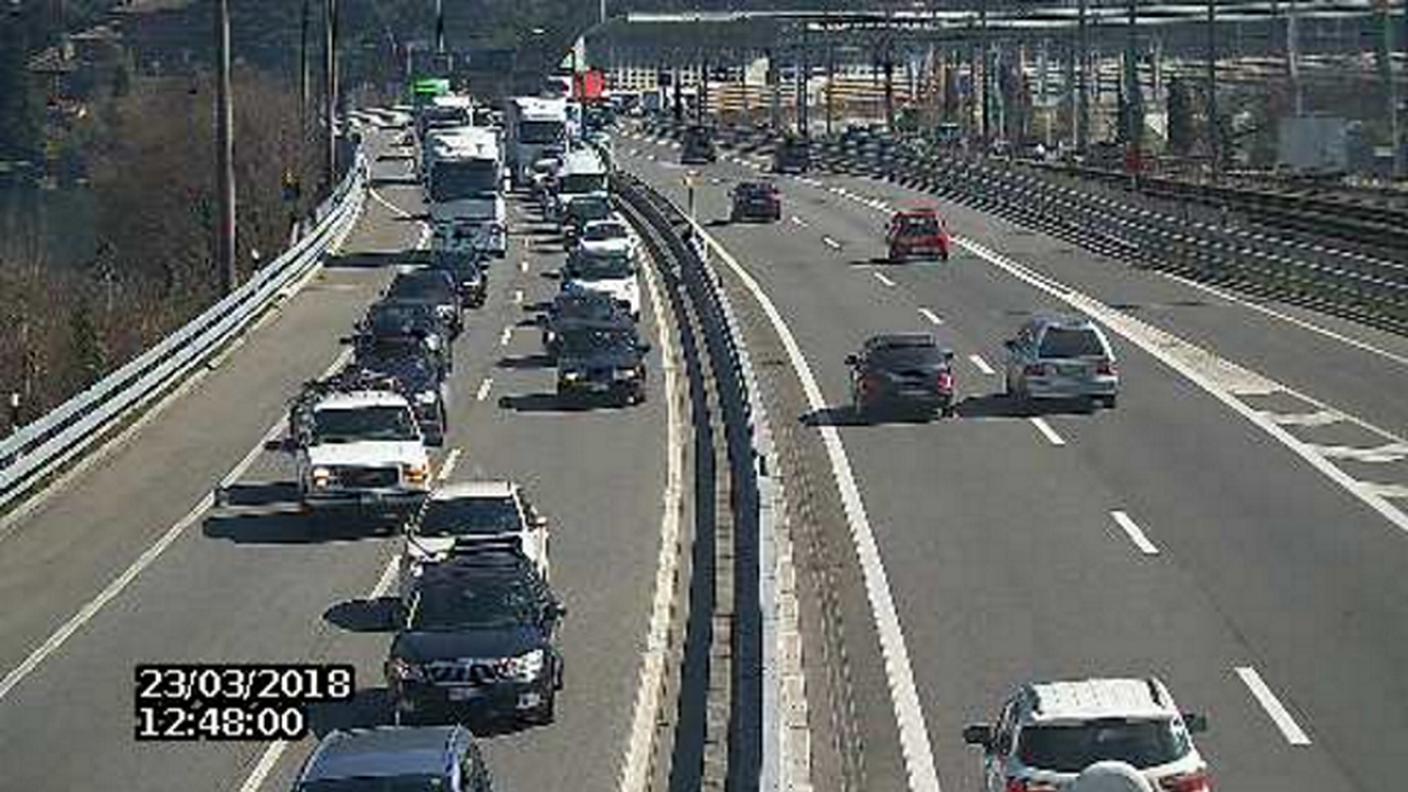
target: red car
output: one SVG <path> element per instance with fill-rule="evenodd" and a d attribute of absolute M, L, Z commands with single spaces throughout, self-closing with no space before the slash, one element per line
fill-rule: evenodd
<path fill-rule="evenodd" d="M 952 240 L 945 223 L 936 210 L 931 208 L 916 208 L 897 212 L 890 220 L 886 237 L 889 259 L 893 261 L 902 261 L 907 258 L 917 256 L 937 257 L 946 261 L 949 257 Z"/>

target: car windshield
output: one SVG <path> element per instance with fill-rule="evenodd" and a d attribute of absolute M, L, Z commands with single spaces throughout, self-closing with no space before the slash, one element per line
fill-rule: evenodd
<path fill-rule="evenodd" d="M 570 194 L 579 194 L 607 190 L 607 175 L 603 173 L 573 173 L 567 175 L 561 180 L 559 189 L 561 193 Z"/>
<path fill-rule="evenodd" d="M 1019 757 L 1023 764 L 1033 768 L 1058 772 L 1078 772 L 1098 761 L 1110 760 L 1123 761 L 1141 769 L 1169 763 L 1185 756 L 1191 748 L 1189 738 L 1181 728 L 1175 728 L 1169 719 L 1143 720 L 1110 719 L 1070 725 L 1042 725 L 1022 728 L 1019 738 Z"/>
<path fill-rule="evenodd" d="M 469 198 L 493 196 L 498 186 L 498 165 L 492 160 L 465 160 L 463 161 L 442 161 L 436 162 L 431 173 L 429 188 L 432 201 L 439 202 L 458 200 Z"/>
<path fill-rule="evenodd" d="M 911 346 L 907 347 L 882 348 L 873 353 L 873 360 L 876 365 L 883 368 L 892 369 L 915 367 L 925 367 L 943 363 L 946 357 L 943 351 L 936 347 L 928 347 Z"/>
<path fill-rule="evenodd" d="M 444 792 L 448 787 L 440 777 L 429 775 L 400 775 L 392 776 L 357 777 L 320 780 L 302 783 L 297 788 L 299 792 Z"/>
<path fill-rule="evenodd" d="M 939 224 L 936 218 L 928 216 L 903 217 L 900 228 L 903 234 L 914 236 L 931 236 L 939 233 Z"/>
<path fill-rule="evenodd" d="M 623 239 L 627 237 L 627 232 L 625 226 L 619 223 L 597 223 L 592 225 L 585 230 L 583 238 L 588 241 L 601 241 L 615 239 Z"/>
<path fill-rule="evenodd" d="M 387 297 L 406 299 L 425 299 L 450 301 L 452 288 L 438 273 L 434 275 L 427 273 L 414 275 L 404 275 L 395 279 L 387 293 Z"/>
<path fill-rule="evenodd" d="M 571 201 L 568 205 L 567 212 L 573 218 L 579 221 L 587 221 L 605 219 L 610 215 L 611 209 L 609 201 L 603 198 L 592 198 L 590 199 L 579 199 Z"/>
<path fill-rule="evenodd" d="M 474 255 L 462 252 L 439 251 L 435 254 L 432 265 L 435 269 L 451 272 L 466 277 L 472 277 L 478 274 L 479 268 Z"/>
<path fill-rule="evenodd" d="M 1043 358 L 1105 357 L 1105 349 L 1099 337 L 1093 329 L 1088 328 L 1072 329 L 1052 327 L 1047 329 L 1041 340 L 1039 354 Z"/>
<path fill-rule="evenodd" d="M 418 330 L 429 330 L 435 328 L 435 321 L 430 306 L 402 303 L 394 305 L 379 305 L 373 309 L 370 318 L 370 327 L 374 335 L 409 335 Z"/>
<path fill-rule="evenodd" d="M 357 361 L 361 373 L 367 376 L 383 375 L 394 378 L 407 386 L 417 390 L 432 386 L 438 377 L 437 371 L 423 355 L 410 355 L 382 350 L 376 351 Z"/>
<path fill-rule="evenodd" d="M 523 526 L 517 503 L 511 496 L 498 497 L 487 497 L 436 499 L 429 500 L 414 532 L 419 536 L 438 537 L 519 532 Z"/>
<path fill-rule="evenodd" d="M 430 583 L 422 586 L 414 604 L 410 620 L 411 629 L 422 631 L 452 631 L 457 629 L 490 628 L 529 623 L 536 617 L 540 602 L 529 579 L 507 574 L 486 574 L 473 579 Z"/>
<path fill-rule="evenodd" d="M 400 405 L 380 405 L 354 408 L 316 410 L 314 416 L 315 434 L 319 443 L 339 443 L 361 441 L 409 441 L 417 439 L 416 422 L 409 409 Z"/>
<path fill-rule="evenodd" d="M 614 303 L 608 296 L 587 292 L 579 298 L 558 300 L 552 309 L 557 318 L 576 319 L 610 318 L 617 310 Z"/>
<path fill-rule="evenodd" d="M 565 132 L 565 126 L 563 122 L 554 120 L 539 120 L 537 121 L 521 121 L 519 127 L 519 138 L 522 142 L 532 144 L 544 144 L 557 142 L 561 140 Z"/>
<path fill-rule="evenodd" d="M 604 352 L 627 351 L 635 347 L 635 337 L 633 331 L 626 329 L 590 329 L 568 333 L 563 339 L 563 352 L 570 357 L 586 356 Z"/>
<path fill-rule="evenodd" d="M 574 279 L 585 281 L 622 279 L 631 277 L 634 273 L 633 267 L 625 253 L 617 255 L 598 255 L 578 257 L 573 266 L 574 270 Z"/>

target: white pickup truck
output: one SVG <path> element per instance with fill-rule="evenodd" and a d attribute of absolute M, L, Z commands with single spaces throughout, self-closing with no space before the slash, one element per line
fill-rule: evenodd
<path fill-rule="evenodd" d="M 301 504 L 305 512 L 316 514 L 340 508 L 405 513 L 419 506 L 430 488 L 429 459 L 412 406 L 403 396 L 392 392 L 368 390 L 324 392 L 311 385 L 290 411 L 290 437 L 293 448 Z"/>

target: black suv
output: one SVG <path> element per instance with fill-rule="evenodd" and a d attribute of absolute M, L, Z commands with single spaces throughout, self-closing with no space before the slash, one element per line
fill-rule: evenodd
<path fill-rule="evenodd" d="M 358 359 L 381 355 L 400 354 L 411 356 L 429 355 L 443 373 L 452 370 L 451 332 L 446 322 L 432 305 L 420 302 L 409 302 L 397 300 L 381 300 L 371 306 L 366 315 L 355 327 L 354 335 L 344 340 L 354 344 Z"/>
<path fill-rule="evenodd" d="M 926 334 L 893 334 L 876 336 L 867 340 L 859 353 L 847 357 L 846 362 L 851 367 L 852 394 L 855 411 L 865 417 L 886 408 L 904 408 L 947 416 L 953 413 L 955 383 L 951 364 L 953 353 L 937 343 L 933 336 Z"/>
<path fill-rule="evenodd" d="M 614 321 L 584 321 L 562 332 L 557 360 L 557 393 L 562 399 L 583 396 L 605 397 L 624 404 L 644 403 L 646 397 L 646 373 L 645 356 L 651 347 L 640 340 L 635 327 Z"/>
<path fill-rule="evenodd" d="M 808 141 L 802 138 L 788 137 L 778 144 L 774 151 L 772 170 L 777 173 L 784 173 L 799 174 L 807 172 L 811 166 L 811 154 Z"/>
<path fill-rule="evenodd" d="M 781 196 L 776 186 L 766 182 L 742 182 L 736 186 L 732 192 L 732 201 L 730 217 L 731 222 L 747 220 L 780 221 L 782 214 Z"/>
<path fill-rule="evenodd" d="M 457 285 L 449 274 L 442 270 L 423 268 L 413 268 L 401 271 L 395 277 L 384 295 L 386 299 L 404 302 L 420 303 L 432 306 L 437 314 L 446 322 L 455 337 L 462 331 L 462 303 Z"/>
<path fill-rule="evenodd" d="M 515 541 L 506 542 L 483 541 L 464 547 L 446 561 L 426 566 L 412 588 L 398 631 L 390 647 L 384 671 L 399 719 L 439 713 L 464 713 L 548 723 L 554 719 L 556 695 L 563 685 L 563 658 L 554 643 L 555 633 L 566 611 Z"/>
<path fill-rule="evenodd" d="M 464 305 L 477 308 L 482 307 L 486 299 L 488 274 L 481 253 L 465 250 L 438 250 L 433 255 L 431 269 L 446 272 L 452 278 Z"/>
<path fill-rule="evenodd" d="M 598 323 L 612 323 L 627 327 L 633 324 L 629 313 L 608 294 L 587 290 L 559 292 L 541 319 L 543 348 L 548 356 L 555 359 L 559 354 L 562 336 L 583 324 Z"/>
<path fill-rule="evenodd" d="M 685 130 L 682 143 L 680 159 L 681 164 L 704 164 L 716 162 L 717 157 L 712 133 L 709 128 L 702 126 L 690 126 Z"/>

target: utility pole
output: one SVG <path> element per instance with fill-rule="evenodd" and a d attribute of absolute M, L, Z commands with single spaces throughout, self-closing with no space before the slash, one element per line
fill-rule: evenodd
<path fill-rule="evenodd" d="M 809 23 L 803 21 L 802 26 L 800 65 L 798 76 L 797 106 L 799 135 L 804 138 L 809 138 L 809 79 L 810 75 L 809 44 Z"/>
<path fill-rule="evenodd" d="M 987 0 L 983 0 L 980 6 L 979 14 L 980 22 L 980 43 L 982 55 L 981 118 L 981 136 L 985 142 L 990 140 L 991 134 L 991 75 L 993 64 L 992 60 L 991 45 L 987 35 L 987 17 L 988 5 Z"/>
<path fill-rule="evenodd" d="M 1304 115 L 1304 95 L 1300 72 L 1299 57 L 1299 17 L 1297 5 L 1297 0 L 1289 0 L 1286 28 L 1287 40 L 1287 68 L 1293 94 L 1295 116 L 1300 117 Z"/>
<path fill-rule="evenodd" d="M 217 49 L 216 106 L 217 147 L 216 158 L 217 200 L 218 204 L 217 257 L 224 293 L 229 294 L 237 288 L 239 279 L 236 258 L 236 200 L 233 165 L 233 118 L 230 73 L 230 33 L 228 0 L 217 0 L 215 8 L 215 33 Z"/>
<path fill-rule="evenodd" d="M 1405 171 L 1405 162 L 1400 127 L 1399 100 L 1392 61 L 1393 47 L 1393 24 L 1389 0 L 1379 0 L 1379 16 L 1382 29 L 1380 35 L 1379 63 L 1383 84 L 1389 124 L 1389 135 L 1393 158 L 1393 178 L 1403 178 Z"/>
<path fill-rule="evenodd" d="M 1078 48 L 1079 70 L 1076 103 L 1076 147 L 1079 152 L 1084 153 L 1088 147 L 1089 125 L 1089 43 L 1087 18 L 1088 0 L 1080 0 L 1078 26 Z"/>
<path fill-rule="evenodd" d="M 1217 23 L 1217 0 L 1207 0 L 1207 50 L 1208 120 L 1211 154 L 1211 173 L 1214 180 L 1218 178 L 1221 170 L 1222 144 L 1217 101 L 1217 75 L 1218 43 L 1216 27 Z"/>
<path fill-rule="evenodd" d="M 826 80 L 825 85 L 825 112 L 826 134 L 829 136 L 833 134 L 834 112 L 834 89 L 833 84 L 834 80 L 835 62 L 834 39 L 828 34 L 827 41 Z"/>
<path fill-rule="evenodd" d="M 326 142 L 324 166 L 327 190 L 331 190 L 336 183 L 336 115 L 338 86 L 336 54 L 337 36 L 337 0 L 325 0 L 324 85 L 323 107 Z"/>
<path fill-rule="evenodd" d="M 435 13 L 435 50 L 437 55 L 443 56 L 444 52 L 444 25 L 443 0 L 436 0 Z"/>
<path fill-rule="evenodd" d="M 310 80 L 308 52 L 308 38 L 310 26 L 310 0 L 302 0 L 301 14 L 299 54 L 299 129 L 300 141 L 306 140 L 307 130 L 307 110 L 310 99 Z"/>

